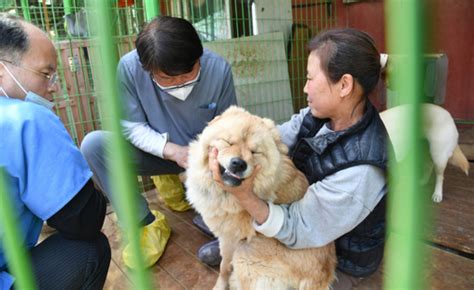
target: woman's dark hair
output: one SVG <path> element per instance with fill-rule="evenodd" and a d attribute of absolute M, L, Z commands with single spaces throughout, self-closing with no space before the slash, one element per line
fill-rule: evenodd
<path fill-rule="evenodd" d="M 308 50 L 316 52 L 320 59 L 321 67 L 332 84 L 339 81 L 344 74 L 350 74 L 361 86 L 363 90 L 363 94 L 366 98 L 370 94 L 377 84 L 379 80 L 381 71 L 380 59 L 380 55 L 375 46 L 373 39 L 366 33 L 355 29 L 347 28 L 337 29 L 328 30 L 319 34 L 310 41 L 308 45 Z"/>
<path fill-rule="evenodd" d="M 24 54 L 28 51 L 29 47 L 29 40 L 28 36 L 23 27 L 21 18 L 5 13 L 0 13 L 0 60 L 5 60 L 10 61 L 16 63 L 20 62 Z"/>
<path fill-rule="evenodd" d="M 192 24 L 183 19 L 165 16 L 161 16 L 154 19 L 144 27 L 137 37 L 136 46 L 140 62 L 145 70 L 152 71 L 158 70 L 168 75 L 173 76 L 190 72 L 196 62 L 203 55 L 203 47 L 200 39 Z"/>

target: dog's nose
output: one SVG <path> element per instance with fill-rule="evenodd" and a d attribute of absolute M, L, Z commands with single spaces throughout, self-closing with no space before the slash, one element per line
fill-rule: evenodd
<path fill-rule="evenodd" d="M 230 160 L 230 164 L 229 169 L 233 172 L 242 172 L 246 170 L 247 168 L 247 163 L 243 160 L 239 158 L 233 158 Z"/>

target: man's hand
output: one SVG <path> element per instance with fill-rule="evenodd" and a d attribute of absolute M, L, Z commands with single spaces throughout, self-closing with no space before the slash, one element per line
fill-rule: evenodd
<path fill-rule="evenodd" d="M 169 142 L 167 142 L 165 146 L 163 151 L 163 155 L 165 159 L 174 161 L 175 162 L 181 167 L 186 169 L 188 165 L 187 158 L 188 160 L 188 153 L 189 147 L 187 146 L 182 146 Z"/>

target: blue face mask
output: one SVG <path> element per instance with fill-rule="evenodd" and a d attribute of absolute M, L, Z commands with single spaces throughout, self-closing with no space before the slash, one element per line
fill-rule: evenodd
<path fill-rule="evenodd" d="M 50 110 L 52 110 L 54 106 L 54 103 L 49 101 L 42 97 L 31 91 L 28 91 L 25 97 L 25 101 L 37 104 L 47 108 Z"/>
<path fill-rule="evenodd" d="M 6 65 L 1 62 L 1 63 L 5 68 L 8 73 L 12 78 L 15 82 L 26 95 L 24 101 L 25 101 L 37 104 L 42 106 L 50 110 L 52 110 L 54 106 L 54 103 L 49 101 L 35 93 L 31 91 L 26 91 L 25 89 L 16 78 L 15 78 Z M 6 93 L 2 87 L 2 90 L 6 97 L 9 97 Z"/>

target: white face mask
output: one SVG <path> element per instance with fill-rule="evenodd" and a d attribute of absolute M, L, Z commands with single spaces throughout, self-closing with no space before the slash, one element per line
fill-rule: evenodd
<path fill-rule="evenodd" d="M 167 86 L 169 87 L 162 86 L 157 82 L 153 79 L 153 80 L 158 87 L 162 90 L 176 98 L 183 101 L 186 100 L 189 95 L 192 91 L 198 80 L 200 76 L 200 69 L 196 77 L 196 78 L 181 85 L 175 86 Z"/>
<path fill-rule="evenodd" d="M 188 86 L 180 88 L 171 89 L 166 91 L 166 92 L 174 97 L 183 101 L 185 101 L 191 92 L 192 92 L 194 85 L 195 84 Z"/>
<path fill-rule="evenodd" d="M 49 101 L 35 93 L 31 91 L 26 91 L 25 89 L 20 83 L 13 75 L 6 65 L 2 62 L 0 62 L 4 67 L 8 73 L 19 87 L 25 94 L 25 98 L 24 101 L 25 101 L 37 104 L 47 108 L 50 110 L 52 110 L 54 106 L 54 103 Z M 2 87 L 2 90 L 5 95 L 5 96 L 9 98 L 4 89 Z"/>

